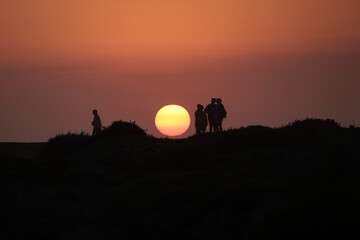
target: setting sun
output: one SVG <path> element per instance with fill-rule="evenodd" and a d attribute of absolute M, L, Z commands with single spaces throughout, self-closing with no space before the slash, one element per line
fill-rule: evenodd
<path fill-rule="evenodd" d="M 181 106 L 177 105 L 167 105 L 163 107 L 157 112 L 155 119 L 155 124 L 158 130 L 163 134 L 167 136 L 177 136 L 181 135 L 186 132 L 190 125 L 190 116 L 186 109 Z"/>

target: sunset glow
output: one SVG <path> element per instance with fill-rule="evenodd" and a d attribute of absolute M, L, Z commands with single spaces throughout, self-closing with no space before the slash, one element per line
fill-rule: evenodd
<path fill-rule="evenodd" d="M 162 107 L 157 113 L 155 119 L 155 124 L 158 130 L 163 134 L 167 136 L 177 136 L 181 135 L 186 132 L 190 125 L 190 118 L 189 114 L 186 109 L 178 105 L 169 105 Z"/>
<path fill-rule="evenodd" d="M 276 0 L 151 0 L 107 0 L 103 1 L 67 0 L 0 0 L 0 142 L 21 142 L 46 141 L 51 137 L 64 132 L 92 132 L 91 111 L 95 108 L 100 111 L 102 123 L 106 126 L 117 120 L 134 121 L 156 138 L 162 136 L 154 124 L 154 114 L 167 103 L 180 103 L 190 111 L 191 122 L 195 122 L 196 104 L 208 105 L 212 97 L 222 98 L 229 114 L 224 124 L 224 129 L 252 125 L 261 125 L 275 127 L 283 126 L 295 119 L 303 119 L 307 117 L 330 118 L 335 119 L 345 125 L 360 125 L 359 103 L 360 75 L 360 0 L 301 0 L 296 1 Z M 182 137 L 193 135 L 196 129 L 190 125 L 190 131 L 186 131 Z"/>

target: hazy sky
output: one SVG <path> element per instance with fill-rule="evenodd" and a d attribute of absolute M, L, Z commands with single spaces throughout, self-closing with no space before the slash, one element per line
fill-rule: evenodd
<path fill-rule="evenodd" d="M 224 123 L 226 128 L 259 124 L 277 127 L 297 119 L 308 117 L 333 118 L 346 126 L 350 124 L 360 125 L 360 0 L 165 0 L 161 1 L 143 0 L 88 0 L 84 1 L 66 0 L 0 0 L 0 141 L 45 141 L 58 133 L 91 131 L 92 109 L 97 108 L 105 126 L 116 120 L 134 120 L 151 135 L 160 136 L 154 125 L 155 111 L 167 104 L 180 104 L 189 110 L 192 120 L 198 103 L 206 105 L 212 97 L 221 97 L 228 112 L 228 117 Z M 191 135 L 195 132 L 193 123 L 185 136 Z"/>

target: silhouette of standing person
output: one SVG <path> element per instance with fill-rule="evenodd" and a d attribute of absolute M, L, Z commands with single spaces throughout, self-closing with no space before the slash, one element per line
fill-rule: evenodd
<path fill-rule="evenodd" d="M 200 104 L 197 105 L 197 110 L 195 112 L 195 122 L 196 134 L 198 134 L 205 133 L 207 124 L 207 117 L 205 112 L 203 111 L 204 107 Z"/>
<path fill-rule="evenodd" d="M 219 131 L 223 131 L 222 126 L 223 119 L 226 118 L 227 113 L 225 109 L 223 104 L 222 103 L 222 99 L 218 98 L 216 100 L 218 108 L 218 123 L 217 121 L 218 125 Z"/>
<path fill-rule="evenodd" d="M 214 98 L 212 98 L 211 101 L 211 103 L 206 106 L 205 111 L 207 113 L 209 122 L 209 131 L 212 132 L 218 132 L 218 107 L 216 103 L 216 99 Z"/>
<path fill-rule="evenodd" d="M 96 109 L 94 109 L 93 112 L 94 117 L 92 122 L 91 124 L 93 127 L 93 135 L 95 135 L 97 134 L 101 131 L 102 127 L 101 121 Z"/>

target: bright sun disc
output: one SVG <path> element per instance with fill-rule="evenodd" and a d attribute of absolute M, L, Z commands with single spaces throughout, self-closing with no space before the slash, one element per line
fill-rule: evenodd
<path fill-rule="evenodd" d="M 181 135 L 186 132 L 190 125 L 190 116 L 186 109 L 181 106 L 177 105 L 167 105 L 163 107 L 157 112 L 155 119 L 155 124 L 158 130 L 163 134 L 167 136 L 177 136 Z"/>

